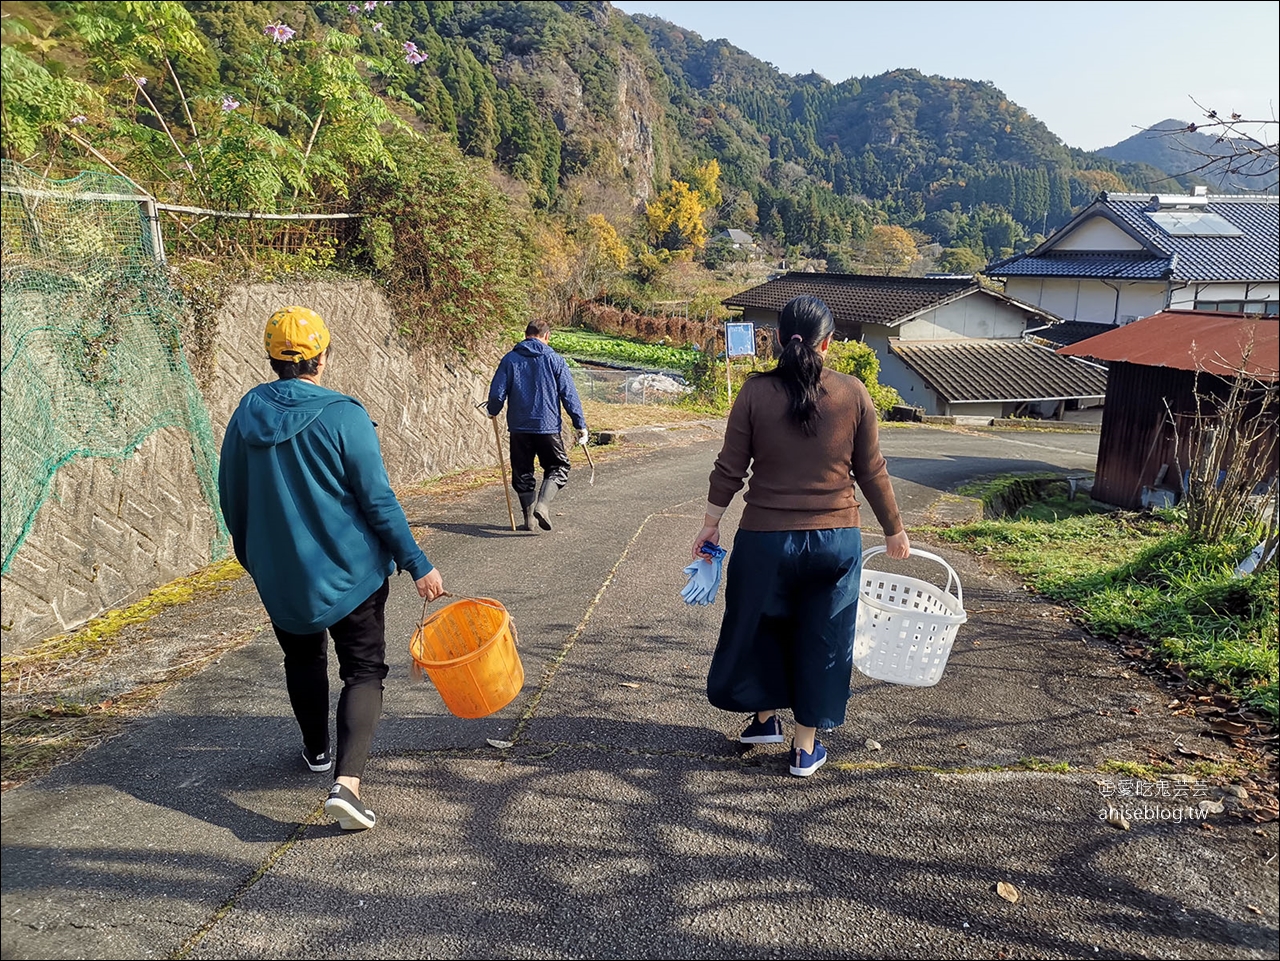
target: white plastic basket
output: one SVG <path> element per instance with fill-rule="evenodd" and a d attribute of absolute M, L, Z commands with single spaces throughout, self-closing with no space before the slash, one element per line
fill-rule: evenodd
<path fill-rule="evenodd" d="M 959 627 L 967 621 L 959 577 L 947 562 L 935 554 L 913 549 L 910 556 L 933 560 L 947 570 L 947 586 L 941 589 L 926 581 L 889 572 L 865 569 L 867 559 L 887 551 L 883 546 L 864 551 L 862 577 L 854 640 L 853 665 L 866 676 L 888 682 L 921 687 L 935 685 L 940 679 Z"/>

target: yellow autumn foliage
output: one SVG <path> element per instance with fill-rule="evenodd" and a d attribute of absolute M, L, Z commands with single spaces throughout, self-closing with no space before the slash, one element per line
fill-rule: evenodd
<path fill-rule="evenodd" d="M 683 181 L 673 180 L 669 188 L 659 194 L 646 205 L 646 218 L 651 243 L 656 247 L 668 250 L 698 249 L 705 245 L 709 233 L 703 219 L 707 209 L 699 192 Z"/>

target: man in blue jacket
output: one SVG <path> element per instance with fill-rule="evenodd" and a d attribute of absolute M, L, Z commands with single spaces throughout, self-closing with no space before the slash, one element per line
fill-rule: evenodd
<path fill-rule="evenodd" d="M 323 320 L 309 308 L 293 306 L 277 311 L 267 323 L 263 341 L 278 379 L 247 392 L 228 424 L 219 469 L 220 502 L 238 560 L 252 577 L 283 651 L 287 690 L 303 739 L 303 758 L 312 771 L 329 771 L 334 765 L 329 739 L 329 690 L 326 631 L 332 636 L 344 685 L 338 702 L 335 782 L 324 807 L 347 831 L 371 827 L 377 818 L 360 799 L 360 783 L 382 707 L 385 660 L 385 611 L 390 575 L 398 569 L 410 571 L 421 597 L 431 600 L 443 593 L 442 579 L 416 542 L 389 483 L 373 422 L 358 400 L 319 386 L 329 355 L 330 334 Z"/>
<path fill-rule="evenodd" d="M 545 320 L 533 320 L 526 326 L 525 339 L 504 356 L 491 383 L 487 406 L 488 415 L 496 418 L 506 402 L 513 487 L 519 498 L 524 517 L 519 529 L 525 531 L 552 530 L 550 506 L 558 491 L 565 485 L 570 469 L 570 463 L 562 441 L 561 405 L 567 411 L 578 434 L 578 445 L 586 445 L 589 436 L 581 404 L 567 362 L 549 346 L 550 326 Z M 537 488 L 534 464 L 535 456 L 545 475 L 539 492 Z"/>

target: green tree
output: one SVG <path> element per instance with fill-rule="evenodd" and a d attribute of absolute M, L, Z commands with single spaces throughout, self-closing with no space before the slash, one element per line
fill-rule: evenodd
<path fill-rule="evenodd" d="M 972 274 L 980 272 L 985 266 L 986 260 L 982 255 L 968 247 L 953 247 L 944 249 L 937 262 L 937 269 L 942 272 L 954 274 Z"/>
<path fill-rule="evenodd" d="M 785 247 L 787 238 L 782 218 L 779 210 L 776 206 L 771 210 L 767 220 L 767 231 L 775 244 L 780 247 Z"/>

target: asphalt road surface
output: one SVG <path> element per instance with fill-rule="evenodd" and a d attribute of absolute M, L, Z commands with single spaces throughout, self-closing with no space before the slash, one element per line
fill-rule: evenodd
<path fill-rule="evenodd" d="M 1184 810 L 1222 793 L 1204 781 L 1165 781 L 1166 795 L 1140 798 L 1122 768 L 1186 746 L 1213 757 L 1219 746 L 1195 722 L 1166 710 L 1167 695 L 1105 644 L 1087 638 L 1059 611 L 966 557 L 945 552 L 961 576 L 968 613 L 941 683 L 931 688 L 895 687 L 856 676 L 847 724 L 826 736 L 832 761 L 807 781 L 787 775 L 785 746 L 745 749 L 733 740 L 746 719 L 710 708 L 703 687 L 722 607 L 688 608 L 677 597 L 719 441 L 713 430 L 684 428 L 655 450 L 602 464 L 594 488 L 578 470 L 558 502 L 553 533 L 511 535 L 501 492 L 491 488 L 458 499 L 416 498 L 405 505 L 449 591 L 499 598 L 517 623 L 527 685 L 510 707 L 479 722 L 452 718 L 433 689 L 409 678 L 407 641 L 423 608 L 406 576 L 392 580 L 386 709 L 362 792 L 380 818 L 373 831 L 344 835 L 319 812 L 329 780 L 302 767 L 275 644 L 268 631 L 165 694 L 150 715 L 78 761 L 3 796 L 3 957 L 8 958 L 661 958 L 1274 957 L 1277 940 L 1276 831 L 1233 818 L 1230 797 L 1204 827 Z M 1097 435 L 886 429 L 883 443 L 909 517 L 924 517 L 941 492 L 972 476 L 1018 470 L 1089 471 Z M 208 607 L 185 611 L 184 630 L 212 632 L 264 620 L 254 594 L 243 586 Z M 1109 806 L 1126 808 L 1129 831 L 1104 821 Z M 909 571 L 936 579 L 936 565 L 913 559 Z M 1017 889 L 1016 903 L 996 893 L 1000 881 Z M 737 508 L 725 519 L 730 549 Z"/>

